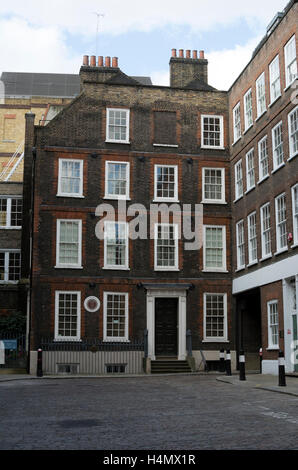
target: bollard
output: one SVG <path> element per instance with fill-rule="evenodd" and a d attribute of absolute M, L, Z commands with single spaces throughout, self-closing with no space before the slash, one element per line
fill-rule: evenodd
<path fill-rule="evenodd" d="M 244 351 L 240 351 L 239 360 L 239 373 L 240 371 L 239 377 L 240 381 L 244 381 L 246 380 L 245 371 L 245 358 Z"/>
<path fill-rule="evenodd" d="M 232 375 L 231 370 L 231 357 L 230 350 L 227 350 L 226 353 L 225 365 L 226 373 L 227 376 L 231 376 Z"/>
<path fill-rule="evenodd" d="M 285 369 L 285 362 L 284 355 L 283 351 L 279 351 L 278 367 L 279 369 L 279 386 L 286 386 Z"/>
<path fill-rule="evenodd" d="M 38 352 L 37 359 L 37 377 L 41 377 L 43 376 L 42 365 L 42 349 L 38 349 L 37 354 Z"/>
<path fill-rule="evenodd" d="M 220 360 L 220 372 L 225 372 L 225 356 L 224 349 L 221 349 L 220 352 L 220 356 L 219 354 Z"/>
<path fill-rule="evenodd" d="M 260 366 L 260 374 L 262 374 L 262 361 L 263 351 L 261 347 L 259 350 Z"/>

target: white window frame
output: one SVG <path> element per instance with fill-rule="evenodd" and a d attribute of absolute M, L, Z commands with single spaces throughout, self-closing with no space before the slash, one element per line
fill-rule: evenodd
<path fill-rule="evenodd" d="M 219 115 L 202 115 L 201 118 L 201 147 L 203 148 L 216 149 L 224 149 L 224 133 L 223 120 L 223 116 Z M 219 141 L 220 139 L 220 144 L 218 145 L 205 145 L 204 142 L 204 119 L 208 119 L 209 121 L 210 117 L 212 119 L 219 119 L 220 131 L 220 136 Z"/>
<path fill-rule="evenodd" d="M 262 182 L 264 180 L 269 176 L 269 161 L 268 142 L 268 138 L 266 134 L 258 143 L 258 151 L 259 171 L 259 179 L 258 183 Z M 267 168 L 267 172 L 265 174 L 262 168 L 266 167 Z M 264 143 L 264 148 L 262 148 L 262 147 Z M 263 151 L 266 150 L 266 153 Z M 263 165 L 264 162 L 264 166 Z"/>
<path fill-rule="evenodd" d="M 129 342 L 129 324 L 128 326 L 129 320 L 129 293 L 127 292 L 106 292 L 106 291 L 102 294 L 104 294 L 104 303 L 103 326 L 103 341 L 108 342 Z M 116 336 L 112 336 L 112 337 L 107 335 L 107 306 L 108 296 L 110 295 L 115 295 L 124 296 L 125 298 L 125 336 L 121 337 Z"/>
<path fill-rule="evenodd" d="M 283 135 L 282 128 L 283 124 L 281 120 L 280 122 L 273 127 L 272 132 L 272 143 L 273 163 L 273 171 L 277 171 L 280 167 L 284 166 L 284 154 L 283 139 Z M 279 152 L 278 148 L 282 148 L 281 149 L 280 155 L 282 155 L 282 162 L 278 163 L 277 158 L 277 153 Z M 276 143 L 276 133 L 279 133 L 280 139 L 281 140 L 277 146 Z"/>
<path fill-rule="evenodd" d="M 257 228 L 256 211 L 255 211 L 250 214 L 249 214 L 247 218 L 248 240 L 248 266 L 255 264 L 258 262 L 258 255 L 257 250 L 258 252 L 257 233 Z M 255 251 L 255 257 L 253 257 L 253 251 Z M 254 225 L 252 222 L 253 218 L 254 220 Z"/>
<path fill-rule="evenodd" d="M 104 224 L 104 264 L 103 269 L 114 270 L 129 270 L 129 226 L 127 222 L 117 221 L 105 221 Z M 107 226 L 110 225 L 116 225 L 114 224 L 126 226 L 125 227 L 125 263 L 121 265 L 118 265 L 108 264 L 108 247 L 107 240 L 108 242 L 107 235 Z"/>
<path fill-rule="evenodd" d="M 235 165 L 234 169 L 235 171 L 235 202 L 243 196 L 243 176 L 242 159 L 240 159 Z M 241 190 L 240 192 L 240 188 L 241 186 Z"/>
<path fill-rule="evenodd" d="M 278 203 L 280 199 L 283 199 L 284 203 L 284 210 L 286 214 L 286 195 L 287 194 L 283 193 L 281 194 L 275 198 L 275 211 L 276 233 L 276 254 L 288 250 L 287 241 L 287 217 L 281 221 L 279 221 L 278 212 Z M 285 230 L 283 230 L 285 234 L 285 240 L 286 242 L 282 247 L 280 242 L 281 240 L 281 235 L 283 235 L 281 231 L 281 227 L 285 227 Z"/>
<path fill-rule="evenodd" d="M 221 293 L 205 292 L 204 295 L 204 302 L 203 300 L 204 305 L 203 310 L 204 320 L 204 335 L 203 342 L 217 342 L 219 343 L 224 342 L 228 342 L 228 337 L 227 316 L 227 294 L 225 293 Z M 224 327 L 224 331 L 223 336 L 207 336 L 207 313 L 206 309 L 207 305 L 207 296 L 222 296 L 223 298 L 224 315 L 223 317 Z"/>
<path fill-rule="evenodd" d="M 245 133 L 253 124 L 253 116 L 252 97 L 252 89 L 250 88 L 245 94 L 243 99 L 244 105 L 244 115 L 245 129 Z M 248 104 L 249 102 L 250 106 L 248 108 Z"/>
<path fill-rule="evenodd" d="M 81 339 L 81 292 L 79 291 L 59 291 L 55 291 L 55 341 L 80 341 Z M 59 298 L 60 294 L 68 295 L 68 294 L 77 296 L 77 332 L 75 336 L 63 336 L 59 335 Z"/>
<path fill-rule="evenodd" d="M 238 102 L 233 109 L 233 132 L 234 140 L 233 144 L 234 144 L 240 139 L 242 134 L 241 131 L 241 113 L 240 102 Z"/>
<path fill-rule="evenodd" d="M 261 206 L 260 210 L 261 232 L 261 242 L 262 256 L 262 260 L 266 259 L 272 256 L 272 248 L 271 225 L 271 211 L 270 202 L 269 202 Z M 270 250 L 267 254 L 266 250 L 266 246 L 268 245 L 268 239 L 269 237 L 269 242 Z M 266 219 L 265 217 L 266 214 Z"/>
<path fill-rule="evenodd" d="M 121 143 L 128 144 L 131 142 L 129 141 L 130 135 L 130 111 L 129 109 L 119 108 L 107 108 L 106 111 L 106 142 L 109 143 Z M 112 111 L 121 112 L 125 112 L 126 116 L 126 126 L 125 124 L 126 132 L 126 139 L 117 139 L 111 138 L 109 137 L 110 117 L 110 112 Z"/>
<path fill-rule="evenodd" d="M 179 271 L 179 253 L 178 224 L 170 223 L 156 223 L 154 226 L 154 270 L 157 271 Z M 158 263 L 157 251 L 158 245 L 157 246 L 158 238 L 158 228 L 159 226 L 166 227 L 170 227 L 170 226 L 174 227 L 174 233 L 175 247 L 174 245 L 175 261 L 174 266 L 159 266 Z"/>
<path fill-rule="evenodd" d="M 112 161 L 110 160 L 105 162 L 105 199 L 122 200 L 130 200 L 130 163 L 125 161 Z M 109 193 L 109 182 L 108 178 L 109 172 L 109 165 L 114 165 L 112 164 L 119 165 L 126 165 L 126 191 L 124 195 L 120 195 L 114 194 Z"/>
<path fill-rule="evenodd" d="M 13 230 L 21 230 L 22 226 L 22 225 L 13 226 L 11 225 L 12 205 L 12 201 L 13 199 L 22 200 L 22 196 L 17 196 L 19 195 L 13 196 L 2 195 L 1 194 L 0 199 L 1 200 L 5 199 L 7 207 L 6 208 L 6 225 L 0 225 L 0 229 Z"/>
<path fill-rule="evenodd" d="M 75 159 L 68 159 L 62 158 L 64 159 L 59 159 L 58 170 L 58 188 L 57 197 L 65 197 L 82 198 L 83 196 L 83 166 L 84 162 L 83 160 Z M 62 166 L 64 162 L 71 163 L 79 163 L 80 165 L 80 179 L 79 192 L 77 193 L 71 193 L 63 192 L 62 189 Z"/>
<path fill-rule="evenodd" d="M 21 250 L 9 249 L 1 249 L 0 252 L 2 255 L 4 252 L 4 280 L 0 280 L 0 284 L 17 284 L 19 281 L 21 277 Z M 10 254 L 19 254 L 20 256 L 20 272 L 19 270 L 20 275 L 18 280 L 12 281 L 14 280 L 9 280 L 9 270 L 10 262 L 9 257 L 10 259 Z"/>
<path fill-rule="evenodd" d="M 179 202 L 178 199 L 178 166 L 176 165 L 171 165 L 155 164 L 154 167 L 154 201 L 167 202 Z M 174 183 L 175 187 L 174 192 L 174 196 L 172 197 L 159 197 L 157 194 L 157 188 L 158 180 L 157 175 L 159 167 L 160 168 L 174 168 L 174 175 L 175 179 Z"/>
<path fill-rule="evenodd" d="M 204 229 L 203 248 L 203 271 L 206 272 L 227 272 L 226 248 L 226 226 L 216 225 L 204 225 Z M 222 231 L 222 266 L 220 267 L 208 267 L 206 266 L 207 254 L 206 237 L 206 233 L 207 229 L 221 229 Z"/>
<path fill-rule="evenodd" d="M 280 71 L 279 60 L 279 55 L 277 55 L 272 61 L 269 65 L 269 70 L 270 92 L 270 101 L 271 99 L 270 105 L 274 103 L 281 95 Z M 276 69 L 279 71 L 276 75 L 275 73 Z"/>
<path fill-rule="evenodd" d="M 244 269 L 246 265 L 245 262 L 245 232 L 244 221 L 243 219 L 239 221 L 238 221 L 236 225 L 236 235 L 237 263 L 237 270 L 239 270 Z M 244 261 L 244 263 L 241 263 L 241 257 Z"/>
<path fill-rule="evenodd" d="M 272 300 L 268 302 L 267 303 L 267 309 L 268 331 L 268 349 L 279 349 L 279 318 L 278 305 L 278 301 L 276 300 Z M 271 318 L 271 314 L 273 314 L 277 315 L 277 321 L 276 323 L 272 323 Z M 274 307 L 272 306 L 276 306 L 276 312 L 272 312 L 271 307 Z M 274 329 L 272 328 L 277 328 L 277 332 L 274 334 L 272 330 Z M 277 342 L 273 342 L 273 336 L 277 337 L 276 338 Z"/>
<path fill-rule="evenodd" d="M 293 158 L 298 155 L 298 106 L 296 106 L 288 115 L 288 125 L 289 145 L 289 156 L 288 160 L 292 159 Z M 291 121 L 291 116 L 295 114 L 296 116 L 296 129 L 294 129 L 294 133 L 292 130 Z M 296 145 L 296 149 L 294 148 L 294 144 Z M 296 141 L 296 137 L 297 135 L 297 139 Z M 295 136 L 295 141 L 294 139 Z"/>
<path fill-rule="evenodd" d="M 256 81 L 256 90 L 257 110 L 257 119 L 261 117 L 266 111 L 266 93 L 265 76 L 265 72 L 263 72 L 258 78 Z"/>
<path fill-rule="evenodd" d="M 215 204 L 226 204 L 225 191 L 225 168 L 209 167 L 203 167 L 202 172 L 202 203 Z M 206 176 L 205 174 L 207 170 L 221 171 L 221 198 L 219 199 L 213 199 L 205 198 L 205 194 Z"/>
<path fill-rule="evenodd" d="M 294 246 L 298 245 L 298 183 L 291 188 L 292 200 L 292 206 L 293 224 L 293 238 Z M 296 205 L 295 197 L 295 193 L 297 196 L 297 203 Z"/>
<path fill-rule="evenodd" d="M 296 42 L 295 33 L 286 44 L 284 47 L 285 66 L 285 70 L 286 88 L 287 88 L 293 83 L 297 76 L 297 68 L 296 47 Z M 294 56 L 291 61 L 290 63 L 289 61 L 288 52 L 289 48 L 292 44 L 293 42 L 295 49 L 295 51 Z M 293 64 L 295 64 L 294 67 L 294 73 L 291 80 L 290 69 Z"/>
<path fill-rule="evenodd" d="M 56 224 L 56 264 L 55 268 L 60 269 L 82 269 L 82 220 L 78 219 L 57 219 Z M 74 223 L 78 225 L 78 262 L 73 264 L 71 263 L 66 263 L 64 264 L 60 262 L 60 241 L 61 227 L 61 223 L 70 223 L 68 222 Z"/>
<path fill-rule="evenodd" d="M 254 148 L 252 148 L 246 155 L 246 182 L 247 188 L 246 192 L 248 192 L 253 189 L 255 188 L 255 175 L 254 156 Z"/>

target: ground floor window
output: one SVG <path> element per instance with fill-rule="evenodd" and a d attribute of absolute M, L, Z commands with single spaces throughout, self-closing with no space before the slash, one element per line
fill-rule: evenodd
<path fill-rule="evenodd" d="M 128 341 L 128 293 L 124 293 L 104 292 L 104 341 Z"/>
<path fill-rule="evenodd" d="M 218 341 L 227 340 L 227 298 L 226 294 L 204 293 L 204 340 L 214 341 Z"/>
<path fill-rule="evenodd" d="M 274 300 L 267 303 L 268 321 L 268 348 L 278 348 L 279 344 L 279 331 L 278 310 L 278 301 Z"/>
<path fill-rule="evenodd" d="M 16 282 L 20 280 L 21 258 L 20 252 L 14 251 L 9 251 L 5 252 L 0 252 L 0 282 Z"/>
<path fill-rule="evenodd" d="M 55 340 L 80 340 L 80 322 L 81 300 L 81 292 L 65 291 L 57 291 L 55 298 Z"/>

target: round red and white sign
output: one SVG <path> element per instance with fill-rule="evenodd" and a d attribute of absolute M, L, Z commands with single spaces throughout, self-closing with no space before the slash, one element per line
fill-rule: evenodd
<path fill-rule="evenodd" d="M 87 311 L 90 312 L 95 312 L 99 310 L 100 306 L 100 302 L 98 298 L 93 296 L 89 296 L 91 297 L 86 298 L 84 302 L 84 306 Z"/>

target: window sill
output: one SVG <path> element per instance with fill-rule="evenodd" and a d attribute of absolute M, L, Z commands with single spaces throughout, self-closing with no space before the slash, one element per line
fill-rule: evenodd
<path fill-rule="evenodd" d="M 248 128 L 244 130 L 243 135 L 244 135 L 253 127 L 253 123 L 248 127 L 246 127 Z"/>
<path fill-rule="evenodd" d="M 202 343 L 230 343 L 230 341 L 224 338 L 220 339 L 222 338 L 216 338 L 214 339 L 204 339 L 203 338 Z"/>
<path fill-rule="evenodd" d="M 255 185 L 250 188 L 246 190 L 244 194 L 246 195 L 247 194 L 254 189 L 255 189 Z"/>
<path fill-rule="evenodd" d="M 297 79 L 297 77 L 295 77 L 292 81 L 292 82 L 287 85 L 284 89 L 284 93 L 285 92 L 290 88 L 291 88 L 291 87 L 293 84 Z"/>
<path fill-rule="evenodd" d="M 202 145 L 201 148 L 204 149 L 220 150 L 225 150 L 225 147 L 221 146 L 208 146 Z"/>
<path fill-rule="evenodd" d="M 239 138 L 233 142 L 232 145 L 233 146 L 237 144 L 241 139 L 242 136 L 239 136 L 241 137 L 237 137 Z"/>
<path fill-rule="evenodd" d="M 233 203 L 235 203 L 239 201 L 239 200 L 243 198 L 243 195 L 240 196 L 233 201 Z"/>
<path fill-rule="evenodd" d="M 258 185 L 262 183 L 269 178 L 269 174 L 267 175 L 257 182 Z"/>
<path fill-rule="evenodd" d="M 53 342 L 82 342 L 82 339 L 81 338 L 73 337 L 62 337 L 64 338 L 60 337 L 62 338 L 54 338 Z"/>
<path fill-rule="evenodd" d="M 267 111 L 267 109 L 266 109 L 255 119 L 255 123 L 256 122 L 264 116 L 264 115 Z"/>
<path fill-rule="evenodd" d="M 286 247 L 282 249 L 275 252 L 274 255 L 274 256 L 278 256 L 280 254 L 284 253 L 288 251 L 288 247 Z"/>
<path fill-rule="evenodd" d="M 274 174 L 275 173 L 280 169 L 285 166 L 285 163 L 284 162 L 277 167 L 272 170 L 271 174 Z"/>
<path fill-rule="evenodd" d="M 160 268 L 156 267 L 155 266 L 154 271 L 159 272 L 178 272 L 181 270 L 178 268 L 168 268 L 170 267 L 164 268 Z"/>
<path fill-rule="evenodd" d="M 57 265 L 53 267 L 55 268 L 53 269 L 79 269 L 77 270 L 81 269 L 85 269 L 81 266 L 65 265 Z"/>
<path fill-rule="evenodd" d="M 113 140 L 106 140 L 105 143 L 120 144 L 126 144 L 128 145 L 132 143 L 129 141 Z"/>
<path fill-rule="evenodd" d="M 165 203 L 177 203 L 181 202 L 177 199 L 160 198 L 156 198 L 151 201 L 154 203 L 158 202 Z"/>
<path fill-rule="evenodd" d="M 227 203 L 226 201 L 214 200 L 203 200 L 202 199 L 201 204 L 213 204 L 226 205 Z"/>
<path fill-rule="evenodd" d="M 131 343 L 131 341 L 130 340 L 126 338 L 122 338 L 122 337 L 120 338 L 117 337 L 113 338 L 109 338 L 103 339 L 103 342 L 108 343 L 114 342 L 123 343 Z"/>
<path fill-rule="evenodd" d="M 254 266 L 258 264 L 258 260 L 253 260 L 255 261 L 251 262 L 248 264 L 247 265 L 248 268 L 252 266 Z"/>
<path fill-rule="evenodd" d="M 0 285 L 16 285 L 20 282 L 18 281 L 13 281 L 5 280 L 1 280 L 0 283 Z"/>
<path fill-rule="evenodd" d="M 246 265 L 242 266 L 236 269 L 235 272 L 236 273 L 242 271 L 246 268 Z"/>
<path fill-rule="evenodd" d="M 290 156 L 287 161 L 289 161 L 295 158 L 298 154 L 298 152 L 296 152 L 296 153 Z"/>
<path fill-rule="evenodd" d="M 174 148 L 178 148 L 178 144 L 163 144 L 153 143 L 153 146 L 158 147 L 167 147 Z"/>
<path fill-rule="evenodd" d="M 114 196 L 105 195 L 103 199 L 106 200 L 115 200 L 120 201 L 118 200 L 126 201 L 130 201 L 131 199 L 130 197 L 124 196 L 118 196 L 112 195 Z"/>
<path fill-rule="evenodd" d="M 0 230 L 21 230 L 22 228 L 21 226 L 11 227 L 12 226 L 7 227 L 3 226 L 0 226 Z"/>
<path fill-rule="evenodd" d="M 2 140 L 2 143 L 14 143 L 17 141 L 13 140 Z"/>
<path fill-rule="evenodd" d="M 280 347 L 279 349 L 279 346 L 271 346 L 265 349 L 268 351 L 279 351 Z"/>
<path fill-rule="evenodd" d="M 126 271 L 130 271 L 130 268 L 126 267 L 116 266 L 105 266 L 101 268 L 104 270 L 117 270 Z"/>
<path fill-rule="evenodd" d="M 283 95 L 279 94 L 268 106 L 268 108 L 269 108 L 275 104 L 281 97 Z"/>
<path fill-rule="evenodd" d="M 86 197 L 82 195 L 70 194 L 56 194 L 56 197 L 60 197 L 63 198 L 61 197 L 75 198 L 79 198 L 83 199 Z"/>
<path fill-rule="evenodd" d="M 206 269 L 206 268 L 202 270 L 202 272 L 207 273 L 228 273 L 229 271 L 225 269 L 218 269 L 214 268 Z"/>
<path fill-rule="evenodd" d="M 271 258 L 272 258 L 272 253 L 271 253 L 267 255 L 266 256 L 261 258 L 259 261 L 262 262 L 267 260 Z"/>

